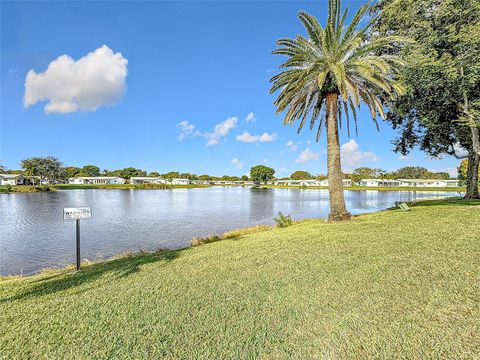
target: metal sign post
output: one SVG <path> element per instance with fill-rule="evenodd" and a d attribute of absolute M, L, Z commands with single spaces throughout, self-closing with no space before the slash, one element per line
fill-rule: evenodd
<path fill-rule="evenodd" d="M 80 219 L 76 219 L 76 269 L 77 271 L 80 270 Z"/>
<path fill-rule="evenodd" d="M 80 219 L 92 218 L 91 207 L 80 207 L 74 208 L 63 208 L 63 216 L 64 220 L 69 219 L 76 219 L 76 271 L 80 270 L 80 257 L 81 259 L 80 252 Z"/>

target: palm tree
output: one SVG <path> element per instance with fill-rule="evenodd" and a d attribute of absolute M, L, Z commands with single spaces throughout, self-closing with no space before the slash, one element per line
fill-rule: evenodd
<path fill-rule="evenodd" d="M 308 38 L 298 35 L 294 39 L 284 38 L 277 41 L 277 47 L 272 54 L 284 55 L 288 58 L 279 68 L 283 70 L 271 79 L 272 84 L 271 93 L 281 90 L 274 104 L 278 114 L 286 110 L 284 124 L 292 124 L 299 119 L 298 133 L 309 118 L 311 131 L 318 119 L 316 142 L 320 137 L 321 129 L 325 126 L 327 131 L 330 208 L 329 220 L 337 221 L 350 219 L 351 215 L 346 209 L 343 192 L 341 161 L 338 129 L 342 127 L 342 112 L 345 117 L 349 137 L 350 127 L 349 112 L 353 115 L 355 129 L 358 136 L 356 110 L 363 101 L 369 108 L 378 130 L 377 113 L 384 117 L 383 105 L 389 98 L 403 94 L 403 88 L 396 79 L 398 67 L 404 64 L 398 57 L 390 55 L 379 55 L 378 51 L 406 41 L 398 36 L 370 38 L 372 34 L 368 31 L 378 18 L 378 14 L 363 27 L 358 26 L 362 19 L 370 8 L 369 4 L 361 6 L 349 25 L 345 25 L 348 8 L 341 15 L 341 0 L 329 0 L 329 8 L 326 28 L 322 27 L 314 16 L 302 11 L 298 16 L 307 31 Z"/>

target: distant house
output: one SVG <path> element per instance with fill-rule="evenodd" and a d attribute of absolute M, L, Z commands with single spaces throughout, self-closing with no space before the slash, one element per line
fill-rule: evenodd
<path fill-rule="evenodd" d="M 190 184 L 203 185 L 209 185 L 210 183 L 210 181 L 206 180 L 190 180 Z"/>
<path fill-rule="evenodd" d="M 188 179 L 174 178 L 171 180 L 171 184 L 174 185 L 186 185 L 190 184 L 190 180 Z"/>
<path fill-rule="evenodd" d="M 381 179 L 361 179 L 358 183 L 359 186 L 374 187 L 394 187 L 401 186 L 401 182 L 399 180 Z"/>
<path fill-rule="evenodd" d="M 273 185 L 287 185 L 289 180 L 283 180 L 277 179 L 275 180 L 270 181 L 266 184 Z"/>
<path fill-rule="evenodd" d="M 131 177 L 130 179 L 130 183 L 133 184 L 137 185 L 142 184 L 166 184 L 167 180 L 159 177 Z"/>
<path fill-rule="evenodd" d="M 109 177 L 105 176 L 107 177 L 79 177 L 69 178 L 68 181 L 69 184 L 86 185 L 97 185 L 118 184 L 124 184 L 125 182 L 126 181 L 122 178 L 118 177 Z"/>
<path fill-rule="evenodd" d="M 326 179 L 322 180 L 312 179 L 306 179 L 304 180 L 276 180 L 272 182 L 273 185 L 286 186 L 299 186 L 320 187 L 328 187 L 329 185 L 328 180 Z M 353 182 L 349 179 L 343 179 L 343 185 L 346 186 L 351 186 Z"/>
<path fill-rule="evenodd" d="M 458 187 L 459 185 L 459 180 L 452 180 L 430 179 L 400 179 L 398 180 L 401 184 L 401 186 L 416 187 Z"/>
<path fill-rule="evenodd" d="M 325 179 L 321 180 L 312 180 L 314 185 L 310 185 L 313 186 L 329 187 L 329 183 L 328 179 Z M 352 180 L 350 179 L 342 179 L 343 186 L 352 186 Z"/>
<path fill-rule="evenodd" d="M 22 174 L 0 174 L 0 185 L 12 185 L 10 186 L 19 185 L 23 185 L 25 180 Z"/>

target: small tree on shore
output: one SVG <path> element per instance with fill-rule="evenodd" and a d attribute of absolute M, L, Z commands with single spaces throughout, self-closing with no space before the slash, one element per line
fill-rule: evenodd
<path fill-rule="evenodd" d="M 310 173 L 306 171 L 302 171 L 298 170 L 299 171 L 296 171 L 290 175 L 290 179 L 295 180 L 299 180 L 312 179 L 313 177 Z"/>
<path fill-rule="evenodd" d="M 252 167 L 250 171 L 250 177 L 253 182 L 257 184 L 266 183 L 274 178 L 275 170 L 272 168 L 262 165 L 258 165 L 253 167 Z"/>
<path fill-rule="evenodd" d="M 21 166 L 24 170 L 24 174 L 27 176 L 38 176 L 40 179 L 40 183 L 45 181 L 52 182 L 61 178 L 62 176 L 62 164 L 57 157 L 34 157 L 22 160 L 21 162 Z"/>

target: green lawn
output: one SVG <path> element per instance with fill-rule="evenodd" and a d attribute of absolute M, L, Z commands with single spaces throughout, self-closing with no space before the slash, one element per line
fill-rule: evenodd
<path fill-rule="evenodd" d="M 177 251 L 128 257 L 92 265 L 76 274 L 65 270 L 24 278 L 5 278 L 0 281 L 0 359 L 152 358 L 199 359 L 261 358 L 276 359 L 394 359 L 475 359 L 480 355 L 480 201 L 441 200 L 422 203 L 405 212 L 392 210 L 356 217 L 349 223 L 328 223 L 321 220 L 307 221 L 288 228 L 267 231 Z"/>
<path fill-rule="evenodd" d="M 9 192 L 9 187 L 4 185 L 0 185 L 0 193 L 20 192 L 36 192 L 38 191 L 35 186 L 27 185 L 21 185 L 11 186 L 10 191 Z"/>

